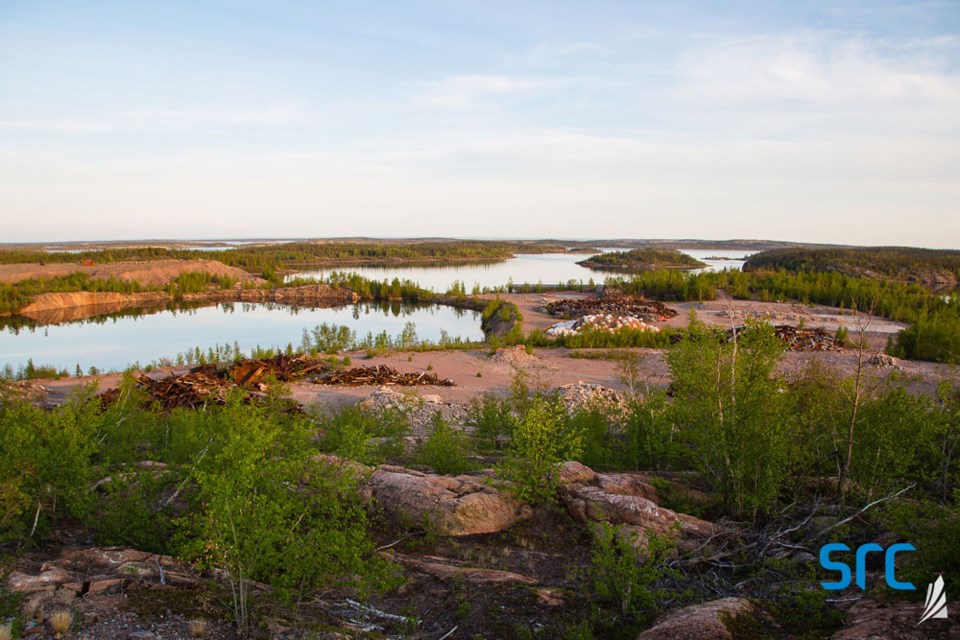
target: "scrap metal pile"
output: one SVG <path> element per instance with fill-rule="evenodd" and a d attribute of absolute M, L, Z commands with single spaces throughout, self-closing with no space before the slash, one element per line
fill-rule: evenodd
<path fill-rule="evenodd" d="M 199 367 L 181 375 L 172 375 L 165 378 L 155 380 L 142 373 L 137 379 L 138 386 L 149 395 L 151 399 L 159 403 L 165 411 L 183 407 L 194 408 L 210 404 L 224 404 L 230 391 L 238 386 L 223 378 L 209 375 L 206 367 Z M 101 397 L 104 402 L 109 401 L 108 397 Z"/>
<path fill-rule="evenodd" d="M 233 389 L 244 389 L 246 402 L 260 401 L 268 387 L 266 380 L 271 377 L 279 382 L 290 382 L 310 377 L 316 384 L 353 386 L 368 385 L 385 385 L 418 386 L 422 385 L 453 386 L 453 381 L 439 378 L 433 373 L 402 373 L 387 366 L 359 367 L 341 371 L 331 371 L 331 366 L 327 361 L 303 355 L 294 356 L 280 355 L 272 358 L 244 360 L 225 368 L 209 365 L 198 366 L 181 375 L 171 374 L 162 378 L 153 378 L 143 373 L 136 378 L 137 386 L 166 411 L 182 407 L 195 408 L 210 404 L 224 404 Z M 99 396 L 104 407 L 118 400 L 120 389 L 110 389 Z"/>
<path fill-rule="evenodd" d="M 330 367 L 329 362 L 302 355 L 279 355 L 268 359 L 244 360 L 231 366 L 227 372 L 227 377 L 239 385 L 256 386 L 260 384 L 265 377 L 273 376 L 277 381 L 288 382 L 304 378 L 309 374 L 327 371 Z"/>
<path fill-rule="evenodd" d="M 802 328 L 790 325 L 776 325 L 774 328 L 775 336 L 787 343 L 789 351 L 803 352 L 816 351 L 840 351 L 844 348 L 843 343 L 821 327 L 813 328 Z M 727 335 L 728 339 L 732 337 L 733 329 L 727 329 Z M 741 326 L 736 328 L 737 336 L 745 328 Z"/>
<path fill-rule="evenodd" d="M 677 315 L 676 311 L 666 306 L 661 302 L 620 295 L 606 295 L 599 298 L 573 298 L 557 300 L 546 305 L 546 310 L 551 316 L 573 319 L 580 318 L 584 316 L 599 316 L 632 317 L 644 322 L 664 321 Z"/>
<path fill-rule="evenodd" d="M 420 386 L 454 386 L 454 382 L 449 379 L 441 379 L 434 374 L 426 372 L 416 373 L 404 373 L 385 365 L 358 367 L 343 371 L 329 373 L 314 380 L 315 384 L 351 386 L 378 385 Z"/>

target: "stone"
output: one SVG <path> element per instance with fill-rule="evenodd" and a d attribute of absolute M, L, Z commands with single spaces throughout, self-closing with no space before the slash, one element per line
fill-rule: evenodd
<path fill-rule="evenodd" d="M 439 535 L 460 536 L 500 532 L 533 514 L 530 507 L 492 487 L 481 479 L 470 476 L 452 477 L 428 474 L 390 465 L 383 465 L 372 474 L 367 485 L 376 504 L 395 520 L 414 524 L 426 521 L 435 526 Z"/>
<path fill-rule="evenodd" d="M 13 591 L 21 593 L 29 593 L 37 591 L 51 591 L 55 589 L 60 585 L 69 581 L 72 579 L 70 574 L 61 568 L 52 566 L 37 575 L 31 575 L 16 571 L 11 572 L 7 579 L 7 586 Z"/>
<path fill-rule="evenodd" d="M 743 598 L 731 597 L 685 607 L 665 615 L 652 627 L 638 636 L 636 640 L 732 640 L 733 636 L 724 623 L 724 618 L 734 618 L 741 615 L 754 615 L 755 607 L 750 601 Z"/>

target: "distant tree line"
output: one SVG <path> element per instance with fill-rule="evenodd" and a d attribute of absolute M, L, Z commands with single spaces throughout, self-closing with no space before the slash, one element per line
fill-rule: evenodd
<path fill-rule="evenodd" d="M 801 248 L 777 249 L 754 254 L 747 259 L 744 269 L 748 271 L 761 270 L 784 270 L 792 273 L 805 272 L 835 272 L 851 276 L 880 277 L 901 280 L 934 283 L 939 281 L 944 286 L 955 286 L 960 280 L 960 250 L 939 250 L 903 247 L 858 247 L 854 248 L 835 248 L 805 249 Z"/>

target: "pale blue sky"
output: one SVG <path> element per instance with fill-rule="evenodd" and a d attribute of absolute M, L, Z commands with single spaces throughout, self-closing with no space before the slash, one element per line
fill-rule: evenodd
<path fill-rule="evenodd" d="M 386 236 L 661 237 L 752 238 L 867 244 L 902 244 L 960 248 L 960 0 L 917 2 L 499 2 L 327 2 L 193 1 L 117 2 L 0 0 L 0 242 L 126 238 Z"/>

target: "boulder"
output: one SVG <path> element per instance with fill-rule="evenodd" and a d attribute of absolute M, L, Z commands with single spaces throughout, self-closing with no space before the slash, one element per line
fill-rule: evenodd
<path fill-rule="evenodd" d="M 45 565 L 38 575 L 31 575 L 18 571 L 12 571 L 7 579 L 7 585 L 10 590 L 21 593 L 29 593 L 39 591 L 52 591 L 62 584 L 71 580 L 71 575 L 61 567 Z"/>
<path fill-rule="evenodd" d="M 561 464 L 558 469 L 558 482 L 561 486 L 575 484 L 588 484 L 594 482 L 598 474 L 588 467 L 577 461 L 568 461 Z"/>
<path fill-rule="evenodd" d="M 530 585 L 536 585 L 538 581 L 532 577 L 507 571 L 470 567 L 449 558 L 434 556 L 417 557 L 396 553 L 384 556 L 404 566 L 427 574 L 443 580 L 458 579 L 473 584 L 495 584 L 510 583 Z"/>
<path fill-rule="evenodd" d="M 647 534 L 665 535 L 673 533 L 676 527 L 680 537 L 679 544 L 681 549 L 692 548 L 715 533 L 714 525 L 698 518 L 661 507 L 655 502 L 658 498 L 656 489 L 639 474 L 598 474 L 578 463 L 567 463 L 561 467 L 559 495 L 573 518 L 580 523 L 603 522 L 624 527 L 628 531 L 633 530 L 641 533 L 641 541 L 645 541 Z"/>
<path fill-rule="evenodd" d="M 509 496 L 502 493 L 479 478 L 468 476 L 451 477 L 429 474 L 384 464 L 372 473 L 367 485 L 376 504 L 395 520 L 411 523 L 430 522 L 440 535 L 459 536 L 500 532 L 532 514 L 530 507 Z"/>
<path fill-rule="evenodd" d="M 743 598 L 731 597 L 685 607 L 665 615 L 652 627 L 638 636 L 636 640 L 731 640 L 733 636 L 724 623 L 724 618 L 734 618 L 741 615 L 753 615 L 756 609 L 751 602 Z"/>
<path fill-rule="evenodd" d="M 924 608 L 923 602 L 891 601 L 882 602 L 869 596 L 852 605 L 848 611 L 844 628 L 831 636 L 831 640 L 920 640 L 926 638 L 960 638 L 960 631 L 953 620 L 954 612 L 960 610 L 960 602 L 947 603 L 947 610 L 951 619 L 931 619 L 918 626 Z"/>

